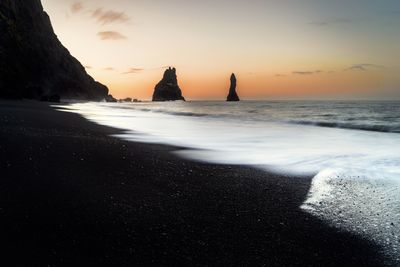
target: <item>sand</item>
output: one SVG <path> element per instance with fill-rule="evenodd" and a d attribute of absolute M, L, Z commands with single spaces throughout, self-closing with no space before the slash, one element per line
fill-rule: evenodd
<path fill-rule="evenodd" d="M 387 263 L 375 245 L 359 236 L 339 230 L 312 216 L 299 208 L 307 196 L 312 177 L 294 177 L 272 174 L 247 166 L 230 166 L 199 163 L 182 159 L 172 154 L 173 147 L 126 142 L 110 136 L 119 130 L 96 125 L 75 114 L 56 111 L 45 103 L 22 101 L 0 101 L 0 242 L 1 250 L 0 265 L 5 266 L 115 266 L 172 265 L 311 266 L 378 266 Z"/>

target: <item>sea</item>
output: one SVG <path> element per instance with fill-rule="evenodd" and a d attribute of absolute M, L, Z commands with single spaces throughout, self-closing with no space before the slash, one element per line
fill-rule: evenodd
<path fill-rule="evenodd" d="M 173 152 L 180 156 L 193 160 L 218 164 L 250 165 L 271 172 L 290 175 L 296 180 L 306 176 L 314 178 L 307 198 L 299 208 L 325 221 L 334 227 L 361 235 L 376 243 L 393 262 L 400 265 L 400 102 L 380 101 L 245 101 L 234 103 L 218 101 L 181 102 L 95 103 L 75 103 L 56 107 L 61 110 L 80 114 L 89 120 L 99 124 L 124 129 L 123 134 L 116 135 L 117 138 L 138 142 L 165 144 L 184 148 Z"/>

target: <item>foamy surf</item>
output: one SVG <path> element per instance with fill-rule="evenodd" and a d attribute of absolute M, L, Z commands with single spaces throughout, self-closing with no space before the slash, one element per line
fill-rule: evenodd
<path fill-rule="evenodd" d="M 399 203 L 400 189 L 398 181 L 387 179 L 374 179 L 369 176 L 350 174 L 337 170 L 324 170 L 314 177 L 311 189 L 308 197 L 301 208 L 329 222 L 334 226 L 354 232 L 368 237 L 383 248 L 384 253 L 395 262 L 400 263 L 400 207 Z"/>
<path fill-rule="evenodd" d="M 389 257 L 400 264 L 399 253 L 400 219 L 400 136 L 398 132 L 400 121 L 392 112 L 399 107 L 396 103 L 370 104 L 375 108 L 368 108 L 368 103 L 351 104 L 313 103 L 309 104 L 256 102 L 245 102 L 235 105 L 219 102 L 196 102 L 189 103 L 100 104 L 96 103 L 76 104 L 61 108 L 81 114 L 89 120 L 108 126 L 124 129 L 125 133 L 116 137 L 133 141 L 166 144 L 190 148 L 177 152 L 180 156 L 200 161 L 224 164 L 245 164 L 257 166 L 272 171 L 298 175 L 315 175 L 308 198 L 300 208 L 323 219 L 337 227 L 360 234 L 372 240 L 381 246 Z M 333 128 L 332 125 L 343 125 L 344 120 L 348 124 L 352 121 L 350 129 Z M 322 117 L 329 121 L 330 128 L 319 124 Z M 305 120 L 311 123 L 296 123 Z"/>

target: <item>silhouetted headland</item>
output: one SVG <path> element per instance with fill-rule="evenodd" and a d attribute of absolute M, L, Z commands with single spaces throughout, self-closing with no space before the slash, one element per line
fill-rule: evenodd
<path fill-rule="evenodd" d="M 58 102 L 62 98 L 68 98 L 90 100 L 105 100 L 108 95 L 108 88 L 96 81 L 86 73 L 85 69 L 78 60 L 71 55 L 58 39 L 53 30 L 49 17 L 43 8 L 40 0 L 0 0 L 0 97 L 19 99 L 24 98 Z"/>
<path fill-rule="evenodd" d="M 229 93 L 227 99 L 227 101 L 232 102 L 236 101 L 240 101 L 239 97 L 236 91 L 237 81 L 236 77 L 234 73 L 232 73 L 230 80 L 231 84 L 230 85 Z"/>
<path fill-rule="evenodd" d="M 156 85 L 155 90 L 153 96 L 153 101 L 172 101 L 181 100 L 185 101 L 185 99 L 182 95 L 182 92 L 178 85 L 176 71 L 176 69 L 174 68 L 169 67 L 164 73 L 164 75 L 161 81 Z"/>

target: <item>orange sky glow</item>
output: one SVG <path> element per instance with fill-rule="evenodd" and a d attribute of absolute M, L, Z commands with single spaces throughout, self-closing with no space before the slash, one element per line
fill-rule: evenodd
<path fill-rule="evenodd" d="M 243 99 L 259 99 L 330 96 L 378 96 L 391 98 L 400 96 L 400 51 L 397 46 L 400 41 L 400 16 L 389 12 L 400 8 L 397 2 L 388 0 L 376 5 L 373 1 L 368 5 L 360 6 L 360 1 L 351 0 L 345 3 L 333 5 L 331 1 L 319 1 L 317 5 L 313 0 L 255 1 L 250 4 L 246 1 L 209 1 L 199 2 L 172 0 L 168 4 L 164 1 L 94 0 L 79 1 L 69 0 L 43 0 L 44 9 L 49 13 L 56 33 L 61 41 L 86 68 L 87 72 L 96 79 L 109 87 L 111 94 L 118 98 L 130 97 L 145 100 L 151 99 L 155 84 L 161 79 L 166 66 L 177 67 L 178 82 L 187 100 L 210 99 L 224 99 L 228 93 L 230 73 L 234 72 L 238 78 L 238 92 Z"/>

